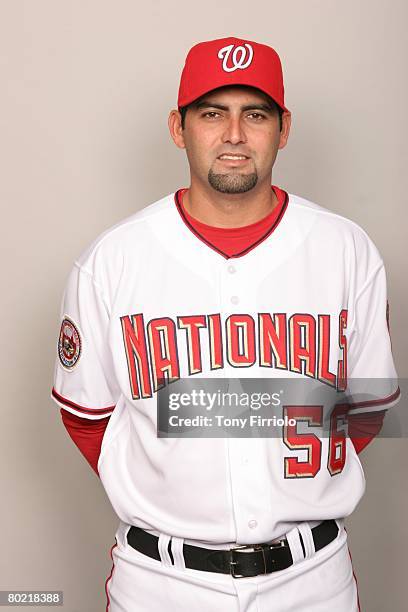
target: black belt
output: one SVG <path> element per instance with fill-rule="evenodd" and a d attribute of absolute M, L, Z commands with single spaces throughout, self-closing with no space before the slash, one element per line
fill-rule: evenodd
<path fill-rule="evenodd" d="M 285 569 L 293 564 L 293 560 L 287 539 L 283 538 L 279 542 L 240 546 L 226 550 L 216 550 L 199 547 L 187 544 L 182 545 L 186 568 L 204 571 L 231 574 L 234 578 L 249 577 L 273 572 Z M 133 526 L 128 530 L 127 539 L 129 545 L 143 554 L 160 561 L 160 557 L 158 549 L 158 537 L 140 528 Z M 333 520 L 326 520 L 311 529 L 316 552 L 334 540 L 338 533 L 337 523 Z M 174 562 L 169 541 L 168 550 L 172 563 Z M 301 534 L 299 535 L 303 550 L 305 552 Z"/>

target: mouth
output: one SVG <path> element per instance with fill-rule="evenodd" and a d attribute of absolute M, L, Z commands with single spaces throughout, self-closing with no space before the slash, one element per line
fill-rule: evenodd
<path fill-rule="evenodd" d="M 217 161 L 218 160 L 224 163 L 231 164 L 236 164 L 240 165 L 246 162 L 250 159 L 248 156 L 242 154 L 234 153 L 226 153 L 217 157 Z"/>

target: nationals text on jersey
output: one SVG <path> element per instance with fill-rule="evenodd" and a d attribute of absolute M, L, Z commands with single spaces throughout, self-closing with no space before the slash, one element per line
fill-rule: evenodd
<path fill-rule="evenodd" d="M 238 368 L 251 367 L 256 363 L 262 367 L 285 370 L 315 378 L 343 392 L 347 387 L 347 342 L 344 332 L 347 325 L 347 309 L 341 309 L 338 318 L 338 342 L 342 357 L 338 360 L 336 373 L 329 370 L 331 323 L 331 315 L 319 314 L 296 313 L 289 316 L 285 313 L 257 313 L 257 320 L 249 314 L 232 314 L 226 318 L 224 327 L 220 314 L 184 316 L 178 316 L 176 321 L 169 317 L 155 318 L 145 323 L 143 313 L 121 316 L 121 322 L 132 395 L 133 399 L 151 397 L 163 384 L 164 379 L 176 380 L 181 378 L 179 356 L 181 350 L 186 351 L 189 375 L 203 372 L 202 346 L 203 338 L 200 334 L 200 329 L 205 328 L 205 341 L 208 347 L 209 363 L 204 369 L 216 370 L 224 367 L 224 355 L 230 366 Z M 186 331 L 183 347 L 178 339 L 177 329 Z"/>

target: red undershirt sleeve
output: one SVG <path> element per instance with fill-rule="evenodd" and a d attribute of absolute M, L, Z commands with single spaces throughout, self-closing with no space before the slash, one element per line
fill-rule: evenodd
<path fill-rule="evenodd" d="M 378 434 L 382 427 L 386 410 L 367 413 L 357 414 L 349 414 L 348 419 L 348 429 L 349 435 L 358 455 Z"/>
<path fill-rule="evenodd" d="M 110 418 L 110 416 L 100 419 L 92 420 L 74 415 L 61 407 L 60 411 L 63 423 L 69 435 L 82 454 L 99 477 L 97 466 L 104 434 Z"/>

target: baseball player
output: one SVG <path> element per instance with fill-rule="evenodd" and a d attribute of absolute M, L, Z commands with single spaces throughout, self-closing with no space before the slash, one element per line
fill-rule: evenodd
<path fill-rule="evenodd" d="M 292 115 L 285 105 L 281 63 L 276 51 L 266 45 L 234 37 L 199 43 L 189 51 L 181 77 L 177 108 L 169 113 L 169 129 L 176 146 L 187 151 L 191 184 L 153 203 L 104 233 L 75 262 L 64 293 L 53 394 L 69 433 L 99 476 L 120 522 L 112 551 L 113 568 L 106 584 L 107 612 L 231 611 L 238 612 L 349 612 L 359 610 L 357 589 L 343 525 L 363 495 L 365 481 L 358 454 L 381 427 L 383 415 L 399 398 L 387 320 L 386 280 L 382 258 L 368 236 L 357 224 L 305 199 L 290 194 L 272 183 L 272 169 L 279 149 L 287 145 Z M 156 401 L 159 390 L 175 381 L 195 378 L 282 378 L 318 381 L 333 389 L 346 390 L 349 380 L 385 380 L 375 398 L 350 405 L 350 436 L 342 436 L 335 426 L 328 437 L 317 438 L 313 428 L 322 424 L 320 406 L 281 406 L 281 416 L 291 416 L 291 425 L 283 425 L 281 437 L 158 437 Z"/>

